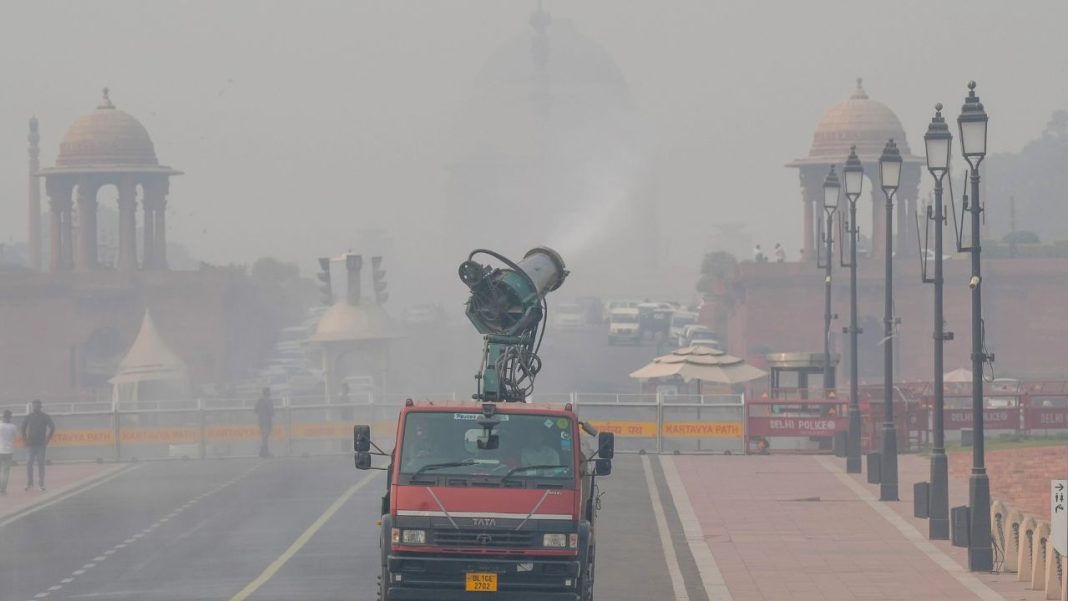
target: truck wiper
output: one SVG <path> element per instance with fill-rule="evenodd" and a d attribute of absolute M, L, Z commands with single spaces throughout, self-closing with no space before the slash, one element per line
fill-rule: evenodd
<path fill-rule="evenodd" d="M 510 478 L 514 474 L 522 471 L 542 469 L 552 469 L 565 468 L 568 466 L 556 464 L 558 465 L 538 465 L 520 466 L 512 469 L 501 478 L 502 481 Z"/>
<path fill-rule="evenodd" d="M 428 464 L 421 467 L 415 472 L 411 474 L 410 478 L 414 478 L 424 472 L 438 469 L 442 469 L 452 467 L 460 467 L 474 465 L 478 462 L 473 459 L 466 459 L 466 460 L 454 462 L 448 462 L 432 464 Z"/>

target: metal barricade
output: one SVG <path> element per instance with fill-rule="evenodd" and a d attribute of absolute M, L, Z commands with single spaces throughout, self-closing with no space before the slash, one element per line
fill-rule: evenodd
<path fill-rule="evenodd" d="M 611 432 L 616 435 L 615 450 L 622 453 L 659 452 L 661 443 L 660 428 L 660 407 L 656 394 L 633 395 L 573 393 L 570 398 L 576 413 L 584 420 L 600 431 Z"/>
<path fill-rule="evenodd" d="M 661 397 L 661 416 L 660 423 L 661 441 L 660 448 L 661 452 L 745 454 L 745 432 L 744 395 L 674 395 Z"/>

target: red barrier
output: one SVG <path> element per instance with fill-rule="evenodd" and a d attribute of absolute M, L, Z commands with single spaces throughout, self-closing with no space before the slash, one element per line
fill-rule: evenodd
<path fill-rule="evenodd" d="M 1016 407 L 1000 409 L 984 409 L 984 428 L 988 430 L 1019 430 L 1021 425 L 1020 418 L 1020 410 Z M 954 409 L 944 411 L 944 426 L 947 431 L 973 428 L 973 415 L 971 409 Z"/>
<path fill-rule="evenodd" d="M 750 417 L 748 423 L 748 433 L 752 436 L 818 436 L 823 437 L 832 436 L 837 432 L 848 430 L 848 418 L 788 417 Z"/>
<path fill-rule="evenodd" d="M 1025 412 L 1025 428 L 1029 430 L 1064 429 L 1068 429 L 1068 407 L 1028 407 Z"/>

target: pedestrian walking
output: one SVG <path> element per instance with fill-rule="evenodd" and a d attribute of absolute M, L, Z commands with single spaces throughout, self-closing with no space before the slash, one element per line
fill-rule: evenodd
<path fill-rule="evenodd" d="M 271 457 L 269 446 L 269 439 L 273 428 L 274 408 L 274 403 L 270 396 L 270 391 L 269 387 L 264 387 L 261 396 L 257 401 L 254 410 L 258 417 L 261 438 L 260 457 Z"/>
<path fill-rule="evenodd" d="M 765 262 L 766 258 L 759 244 L 756 244 L 753 251 L 754 258 L 754 262 L 759 263 Z"/>
<path fill-rule="evenodd" d="M 6 496 L 10 470 L 13 463 L 15 443 L 18 431 L 16 426 L 12 422 L 12 412 L 9 410 L 4 410 L 0 423 L 0 496 Z"/>
<path fill-rule="evenodd" d="M 777 263 L 781 263 L 785 262 L 786 256 L 785 251 L 779 243 L 776 242 L 774 252 Z"/>
<path fill-rule="evenodd" d="M 21 427 L 21 435 L 28 451 L 27 470 L 27 484 L 25 490 L 29 491 L 34 485 L 33 467 L 36 461 L 38 472 L 38 484 L 40 491 L 45 492 L 46 450 L 55 432 L 55 426 L 52 418 L 42 410 L 42 402 L 35 398 L 32 402 L 32 412 L 24 418 Z"/>

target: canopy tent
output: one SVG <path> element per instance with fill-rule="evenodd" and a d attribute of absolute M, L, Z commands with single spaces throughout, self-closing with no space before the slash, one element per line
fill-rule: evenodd
<path fill-rule="evenodd" d="M 739 384 L 766 377 L 767 372 L 746 363 L 741 359 L 727 354 L 722 351 L 704 346 L 697 345 L 678 349 L 670 354 L 655 358 L 652 362 L 630 374 L 631 378 L 639 379 L 680 378 L 684 381 L 694 381 L 730 385 Z"/>
<path fill-rule="evenodd" d="M 944 383 L 971 383 L 973 379 L 973 373 L 971 370 L 962 367 L 946 373 L 943 376 Z"/>
<path fill-rule="evenodd" d="M 184 361 L 163 341 L 149 312 L 146 310 L 138 335 L 119 365 L 116 375 L 109 380 L 113 387 L 113 402 L 121 402 L 155 400 L 177 400 L 188 394 L 190 388 L 187 369 Z"/>

